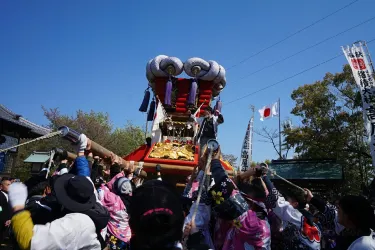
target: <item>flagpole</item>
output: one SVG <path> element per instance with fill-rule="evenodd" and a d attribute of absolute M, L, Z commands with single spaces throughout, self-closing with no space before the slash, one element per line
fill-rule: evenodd
<path fill-rule="evenodd" d="M 198 111 L 200 111 L 201 108 L 206 101 L 206 98 L 195 112 L 193 115 L 196 116 Z"/>
<path fill-rule="evenodd" d="M 282 156 L 282 151 L 281 136 L 281 116 L 280 109 L 281 111 L 280 106 L 280 99 L 279 97 L 278 103 L 278 107 L 279 123 L 279 149 L 280 159 L 281 161 L 283 157 Z"/>

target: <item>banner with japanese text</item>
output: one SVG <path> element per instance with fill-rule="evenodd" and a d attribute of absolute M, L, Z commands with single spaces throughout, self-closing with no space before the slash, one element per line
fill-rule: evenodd
<path fill-rule="evenodd" d="M 364 51 L 362 43 L 358 43 L 351 46 L 342 47 L 344 54 L 348 61 L 350 65 L 356 82 L 359 88 L 360 88 L 363 106 L 363 113 L 365 128 L 368 134 L 372 159 L 373 167 L 375 167 L 375 85 L 372 68 L 366 55 Z"/>
<path fill-rule="evenodd" d="M 251 156 L 252 152 L 251 151 L 252 149 L 251 145 L 252 139 L 251 127 L 253 122 L 254 117 L 252 117 L 249 122 L 246 132 L 242 147 L 241 152 L 241 157 L 240 168 L 242 172 L 246 171 L 250 166 L 251 164 L 250 159 L 251 161 Z"/>

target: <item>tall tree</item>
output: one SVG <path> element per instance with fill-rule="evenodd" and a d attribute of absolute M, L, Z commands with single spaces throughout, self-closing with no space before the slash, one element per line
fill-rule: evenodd
<path fill-rule="evenodd" d="M 62 115 L 57 108 L 51 109 L 47 109 L 43 107 L 44 114 L 50 123 L 46 125 L 54 131 L 62 126 L 66 126 L 79 132 L 85 134 L 92 140 L 118 155 L 123 156 L 128 154 L 144 143 L 144 134 L 141 128 L 128 121 L 124 127 L 114 129 L 113 125 L 107 113 L 97 112 L 92 111 L 86 112 L 79 110 L 77 111 L 75 116 Z M 27 178 L 30 174 L 30 170 L 29 166 L 24 164 L 23 160 L 34 151 L 49 151 L 54 147 L 58 147 L 63 148 L 69 151 L 74 152 L 73 146 L 65 140 L 59 137 L 49 139 L 30 144 L 19 148 L 17 163 L 14 174 L 23 179 Z"/>
<path fill-rule="evenodd" d="M 342 190 L 345 192 L 359 192 L 360 183 L 367 183 L 369 179 L 369 166 L 371 163 L 371 157 L 369 153 L 369 146 L 366 140 L 362 113 L 361 96 L 354 79 L 349 65 L 345 65 L 342 72 L 334 74 L 327 73 L 323 79 L 312 84 L 304 85 L 293 91 L 291 96 L 296 104 L 291 113 L 301 119 L 301 125 L 297 127 L 286 127 L 283 132 L 286 143 L 293 147 L 298 158 L 310 159 L 333 158 L 337 159 L 343 164 L 345 174 L 346 182 Z"/>
<path fill-rule="evenodd" d="M 113 125 L 109 117 L 108 113 L 96 112 L 92 111 L 88 112 L 84 112 L 80 110 L 77 111 L 75 116 L 61 115 L 58 109 L 49 109 L 43 108 L 45 115 L 50 122 L 49 128 L 55 130 L 62 126 L 66 126 L 86 135 L 92 140 L 118 155 L 127 155 L 139 146 L 144 143 L 143 132 L 141 128 L 133 125 L 129 120 L 124 127 L 114 129 Z"/>

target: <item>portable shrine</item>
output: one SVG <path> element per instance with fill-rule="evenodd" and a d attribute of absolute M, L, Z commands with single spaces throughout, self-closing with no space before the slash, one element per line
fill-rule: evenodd
<path fill-rule="evenodd" d="M 162 165 L 163 174 L 182 177 L 191 174 L 193 167 L 198 165 L 200 149 L 196 137 L 199 128 L 194 118 L 203 115 L 205 107 L 212 105 L 212 102 L 216 100 L 214 110 L 221 110 L 220 92 L 226 87 L 225 69 L 215 61 L 206 61 L 200 58 L 191 58 L 183 63 L 179 58 L 160 55 L 147 62 L 146 71 L 146 76 L 149 82 L 141 105 L 139 110 L 142 112 L 147 112 L 147 123 L 152 122 L 150 143 L 142 146 L 130 154 L 123 158 L 128 161 L 143 162 L 145 167 L 145 172 L 154 172 L 156 164 Z M 228 162 L 221 161 L 226 170 L 231 172 L 233 169 Z M 188 77 L 184 78 L 178 77 L 184 72 Z"/>

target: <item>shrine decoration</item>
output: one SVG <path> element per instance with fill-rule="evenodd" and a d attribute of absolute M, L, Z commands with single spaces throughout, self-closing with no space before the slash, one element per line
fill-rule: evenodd
<path fill-rule="evenodd" d="M 148 61 L 146 68 L 146 75 L 155 100 L 158 104 L 156 113 L 153 117 L 154 123 L 153 123 L 151 136 L 152 141 L 151 146 L 142 146 L 123 158 L 128 161 L 133 161 L 144 162 L 143 166 L 146 172 L 154 172 L 154 167 L 147 167 L 159 164 L 162 168 L 164 173 L 181 176 L 190 174 L 194 166 L 198 165 L 199 161 L 199 147 L 196 143 L 196 135 L 195 131 L 197 124 L 194 117 L 198 117 L 203 114 L 206 107 L 211 105 L 212 100 L 219 95 L 226 85 L 225 68 L 215 61 L 207 61 L 203 59 L 195 57 L 189 59 L 183 64 L 179 58 L 160 55 Z M 155 108 L 152 100 L 147 117 L 150 122 L 152 112 Z M 222 163 L 225 169 L 230 172 L 233 170 L 229 163 L 222 160 Z M 218 99 L 215 106 L 216 110 L 221 111 L 222 102 Z M 184 71 L 190 78 L 176 78 Z"/>
<path fill-rule="evenodd" d="M 148 112 L 147 117 L 147 121 L 153 121 L 154 119 L 155 111 L 156 103 L 154 98 L 151 102 Z"/>
<path fill-rule="evenodd" d="M 150 95 L 149 86 L 145 91 L 143 100 L 139 109 L 140 112 L 147 112 L 148 107 L 150 99 Z"/>

